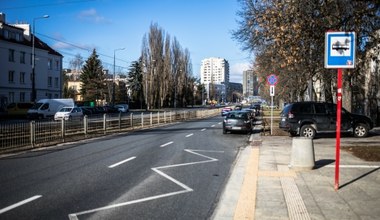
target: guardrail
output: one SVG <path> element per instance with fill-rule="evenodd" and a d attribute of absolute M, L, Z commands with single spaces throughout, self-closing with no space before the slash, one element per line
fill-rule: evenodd
<path fill-rule="evenodd" d="M 106 114 L 93 117 L 87 116 L 77 120 L 62 120 L 58 121 L 50 120 L 32 121 L 9 123 L 0 123 L 0 154 L 49 146 L 60 143 L 76 141 L 89 138 L 107 135 L 108 134 L 131 131 L 139 129 L 150 128 L 175 122 L 188 120 L 205 118 L 215 116 L 220 114 L 220 109 L 205 109 L 201 110 L 191 110 L 155 112 L 136 114 Z"/>

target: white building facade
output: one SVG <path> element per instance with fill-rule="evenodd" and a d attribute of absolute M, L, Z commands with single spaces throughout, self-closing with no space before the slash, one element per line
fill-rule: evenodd
<path fill-rule="evenodd" d="M 23 102 L 32 102 L 32 86 L 33 82 L 32 77 L 32 36 L 30 24 L 7 24 L 5 18 L 5 14 L 0 13 L 0 99 L 2 103 Z M 45 98 L 61 98 L 62 94 L 62 62 L 63 56 L 35 36 L 35 81 L 36 101 Z"/>
<path fill-rule="evenodd" d="M 200 72 L 201 82 L 205 86 L 207 94 L 207 100 L 215 100 L 219 102 L 225 102 L 226 100 L 228 84 L 229 84 L 229 64 L 227 60 L 220 58 L 211 57 L 211 58 L 202 59 Z"/>

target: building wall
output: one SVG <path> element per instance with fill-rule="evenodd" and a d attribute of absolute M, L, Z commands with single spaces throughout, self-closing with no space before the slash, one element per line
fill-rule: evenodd
<path fill-rule="evenodd" d="M 32 86 L 32 44 L 30 36 L 30 25 L 10 25 L 5 22 L 5 14 L 0 21 L 0 96 L 6 99 L 8 103 L 15 102 L 31 102 Z M 62 95 L 62 56 L 44 43 L 36 38 L 40 46 L 35 46 L 35 78 L 36 100 L 44 98 L 60 98 Z"/>
<path fill-rule="evenodd" d="M 247 98 L 251 96 L 258 96 L 258 83 L 257 76 L 254 72 L 253 70 L 245 70 L 247 71 L 243 71 L 243 96 Z"/>
<path fill-rule="evenodd" d="M 212 58 L 203 59 L 201 63 L 200 73 L 201 79 L 201 83 L 205 85 L 208 99 L 215 99 L 216 101 L 225 102 L 227 95 L 227 90 L 229 83 L 229 64 L 227 60 L 220 58 L 210 57 Z"/>

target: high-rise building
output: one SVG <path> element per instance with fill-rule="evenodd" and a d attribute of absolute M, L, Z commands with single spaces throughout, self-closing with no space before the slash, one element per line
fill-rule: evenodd
<path fill-rule="evenodd" d="M 212 58 L 203 59 L 201 65 L 200 76 L 201 74 L 201 83 L 203 84 L 207 84 L 211 83 L 216 84 L 228 84 L 229 82 L 229 65 L 228 61 L 222 58 L 216 58 L 212 57 Z"/>
<path fill-rule="evenodd" d="M 253 70 L 245 70 L 247 71 L 243 71 L 243 96 L 247 98 L 251 97 L 252 96 L 258 96 L 258 81 L 257 76 L 254 72 Z"/>
<path fill-rule="evenodd" d="M 200 73 L 201 79 L 201 83 L 205 85 L 208 100 L 214 100 L 218 102 L 226 102 L 228 83 L 229 85 L 229 64 L 227 60 L 220 58 L 210 57 L 212 58 L 207 58 L 202 60 Z"/>

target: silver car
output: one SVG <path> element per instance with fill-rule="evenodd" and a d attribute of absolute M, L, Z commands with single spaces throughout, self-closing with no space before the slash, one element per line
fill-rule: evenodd
<path fill-rule="evenodd" d="M 83 112 L 81 108 L 79 107 L 63 107 L 54 115 L 54 119 L 57 120 L 67 120 L 77 118 L 82 118 L 83 116 Z"/>

